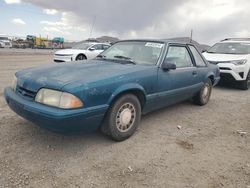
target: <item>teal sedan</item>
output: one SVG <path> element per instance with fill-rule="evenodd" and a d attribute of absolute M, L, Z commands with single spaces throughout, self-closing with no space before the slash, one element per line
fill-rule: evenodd
<path fill-rule="evenodd" d="M 195 104 L 202 105 L 208 104 L 213 86 L 217 84 L 220 78 L 218 65 L 208 64 L 193 44 L 181 43 L 176 41 L 160 40 L 124 40 L 116 43 L 92 60 L 79 61 L 74 63 L 66 64 L 56 64 L 23 70 L 16 73 L 12 86 L 5 88 L 5 98 L 10 108 L 15 112 L 26 119 L 40 126 L 53 131 L 60 132 L 76 132 L 80 131 L 89 132 L 94 131 L 99 129 L 116 141 L 121 141 L 130 137 L 135 131 L 140 123 L 141 115 L 188 99 L 192 98 Z"/>

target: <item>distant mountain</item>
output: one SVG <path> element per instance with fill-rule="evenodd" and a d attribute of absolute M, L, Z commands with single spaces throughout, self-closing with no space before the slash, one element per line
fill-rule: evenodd
<path fill-rule="evenodd" d="M 107 36 L 103 36 L 95 39 L 100 42 L 106 42 L 113 43 L 118 41 L 119 39 L 119 38 Z"/>
<path fill-rule="evenodd" d="M 209 47 L 210 49 L 210 46 L 205 44 L 199 44 L 197 41 L 193 40 L 189 37 L 178 37 L 174 38 L 169 38 L 165 40 L 171 40 L 183 42 L 191 43 L 195 45 L 198 49 L 200 52 L 207 50 Z"/>
<path fill-rule="evenodd" d="M 119 39 L 115 37 L 107 36 L 100 36 L 102 37 L 95 38 L 91 38 L 77 42 L 65 42 L 64 44 L 64 48 L 71 48 L 76 45 L 84 42 L 100 42 L 105 43 L 105 42 L 109 43 L 113 43 L 118 41 Z"/>

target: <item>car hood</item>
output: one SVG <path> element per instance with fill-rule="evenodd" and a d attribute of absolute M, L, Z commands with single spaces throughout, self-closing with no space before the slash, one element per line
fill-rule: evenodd
<path fill-rule="evenodd" d="M 219 54 L 209 53 L 205 52 L 204 54 L 203 52 L 203 55 L 206 59 L 208 61 L 214 61 L 218 62 L 227 61 L 237 60 L 248 59 L 249 57 L 249 55 L 241 54 L 237 55 L 239 54 Z"/>
<path fill-rule="evenodd" d="M 34 92 L 44 87 L 53 89 L 60 90 L 66 85 L 76 83 L 81 85 L 106 79 L 139 71 L 147 69 L 152 66 L 146 66 L 130 64 L 123 64 L 111 62 L 96 60 L 91 60 L 86 63 L 77 63 L 49 65 L 36 68 L 32 68 L 17 72 L 16 74 L 18 82 L 18 86 L 25 88 Z"/>
<path fill-rule="evenodd" d="M 59 50 L 54 53 L 56 54 L 63 55 L 68 54 L 72 54 L 85 53 L 86 51 L 87 50 L 75 49 L 62 49 L 64 50 Z"/>

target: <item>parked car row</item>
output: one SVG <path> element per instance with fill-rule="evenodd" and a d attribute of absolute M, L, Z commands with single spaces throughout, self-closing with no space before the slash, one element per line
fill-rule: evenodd
<path fill-rule="evenodd" d="M 227 38 L 216 44 L 202 54 L 208 62 L 219 66 L 220 70 L 221 81 L 224 82 L 236 83 L 241 89 L 245 90 L 249 89 L 250 85 L 250 39 L 246 38 Z M 54 58 L 54 62 L 65 62 L 85 60 L 94 58 L 112 45 L 105 43 L 82 43 L 75 46 L 71 49 L 60 50 L 55 53 Z"/>
<path fill-rule="evenodd" d="M 53 131 L 59 132 L 94 131 L 98 129 L 116 141 L 122 141 L 133 135 L 140 122 L 141 115 L 191 98 L 194 103 L 202 106 L 208 104 L 214 86 L 219 82 L 220 78 L 228 78 L 240 82 L 242 89 L 248 89 L 250 81 L 249 76 L 250 62 L 250 44 L 248 39 L 226 39 L 216 44 L 202 55 L 193 44 L 169 40 L 128 40 L 120 41 L 111 46 L 104 43 L 84 43 L 72 49 L 64 50 L 56 52 L 54 59 L 57 62 L 80 61 L 80 63 L 61 63 L 16 72 L 12 87 L 7 87 L 4 92 L 6 101 L 11 109 L 21 116 L 40 126 Z"/>

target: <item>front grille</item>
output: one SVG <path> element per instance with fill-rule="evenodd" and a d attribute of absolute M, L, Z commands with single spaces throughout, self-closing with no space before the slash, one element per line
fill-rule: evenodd
<path fill-rule="evenodd" d="M 235 78 L 229 73 L 222 73 L 220 74 L 221 80 L 221 81 L 228 82 L 234 82 L 235 80 Z"/>
<path fill-rule="evenodd" d="M 222 70 L 232 70 L 232 69 L 225 67 L 218 67 Z"/>
<path fill-rule="evenodd" d="M 55 56 L 72 56 L 72 54 L 55 54 Z"/>
<path fill-rule="evenodd" d="M 61 62 L 59 63 L 64 62 L 66 61 L 62 60 L 56 60 L 55 58 L 54 62 Z"/>
<path fill-rule="evenodd" d="M 16 91 L 17 93 L 21 95 L 30 99 L 34 99 L 36 95 L 36 92 L 31 91 L 27 89 L 23 88 L 19 86 L 17 86 Z"/>

